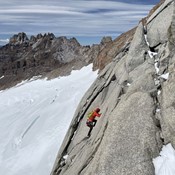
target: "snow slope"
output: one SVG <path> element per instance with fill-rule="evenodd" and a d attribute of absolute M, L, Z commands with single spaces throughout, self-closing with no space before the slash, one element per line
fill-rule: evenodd
<path fill-rule="evenodd" d="M 0 92 L 0 164 L 0 174 L 7 175 L 49 175 L 55 160 L 59 148 L 65 135 L 79 101 L 90 86 L 97 76 L 97 72 L 92 72 L 92 65 L 83 68 L 79 71 L 73 71 L 70 76 L 54 79 L 49 81 L 43 80 L 36 80 L 26 81 L 13 88 Z"/>
<path fill-rule="evenodd" d="M 171 144 L 170 143 L 164 146 L 163 147 L 161 153 L 160 151 L 160 156 L 156 157 L 158 158 L 153 159 L 153 163 L 155 167 L 155 175 L 175 175 L 175 151 Z"/>

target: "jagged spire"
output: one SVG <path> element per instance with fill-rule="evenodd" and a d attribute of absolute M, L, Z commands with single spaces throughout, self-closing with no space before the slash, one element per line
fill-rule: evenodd
<path fill-rule="evenodd" d="M 21 44 L 25 42 L 28 42 L 29 40 L 27 36 L 24 32 L 20 32 L 22 33 L 19 33 L 15 35 L 14 35 L 10 38 L 10 42 L 8 43 L 13 44 Z"/>

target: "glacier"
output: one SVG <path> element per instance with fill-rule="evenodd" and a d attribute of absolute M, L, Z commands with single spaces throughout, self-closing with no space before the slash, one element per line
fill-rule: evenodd
<path fill-rule="evenodd" d="M 33 78 L 33 79 L 24 81 L 12 88 L 0 91 L 0 168 L 0 173 L 6 175 L 46 175 L 50 174 L 53 165 L 57 154 L 73 116 L 79 102 L 86 91 L 97 77 L 97 71 L 92 72 L 92 64 L 79 70 L 75 70 L 71 72 L 71 75 L 63 77 L 59 77 L 51 80 Z"/>

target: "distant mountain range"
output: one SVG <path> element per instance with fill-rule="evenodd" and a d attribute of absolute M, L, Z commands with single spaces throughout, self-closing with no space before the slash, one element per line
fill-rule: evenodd
<path fill-rule="evenodd" d="M 113 42 L 111 37 L 106 37 L 102 38 L 101 43 L 90 46 L 81 46 L 78 41 L 74 38 L 68 39 L 65 37 L 55 37 L 53 33 L 43 34 L 45 35 L 39 34 L 36 36 L 31 36 L 29 40 L 28 36 L 24 32 L 16 34 L 10 38 L 9 43 L 4 46 L 0 48 L 0 77 L 4 76 L 4 78 L 0 79 L 0 89 L 2 89 L 13 86 L 23 80 L 31 78 L 39 75 L 42 77 L 55 78 L 53 77 L 68 75 L 74 69 L 79 69 L 93 62 L 93 68 L 94 70 L 98 69 L 102 70 L 105 66 L 112 61 L 119 51 L 125 48 L 125 44 L 130 42 L 134 33 L 135 29 L 132 30 L 122 35 Z"/>

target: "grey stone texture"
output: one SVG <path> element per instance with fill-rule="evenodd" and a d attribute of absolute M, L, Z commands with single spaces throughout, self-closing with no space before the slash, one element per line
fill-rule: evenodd
<path fill-rule="evenodd" d="M 128 52 L 120 52 L 112 62 L 106 66 L 82 99 L 76 111 L 73 119 L 59 152 L 53 168 L 52 175 L 155 175 L 152 159 L 158 156 L 161 149 L 164 144 L 171 143 L 175 148 L 175 55 L 175 50 L 173 46 L 175 42 L 174 8 L 174 1 L 167 0 L 160 7 L 147 21 L 147 37 L 151 47 L 146 43 L 144 35 L 144 28 L 141 23 L 138 26 L 133 39 L 130 45 Z M 97 107 L 100 107 L 102 115 L 98 120 L 90 138 L 86 137 L 89 129 L 86 125 L 86 117 L 87 113 Z M 152 58 L 148 56 L 148 51 L 154 51 L 158 53 Z M 168 79 L 161 78 L 161 74 L 169 73 Z M 159 72 L 155 71 L 155 63 L 158 64 Z M 68 155 L 68 159 L 64 159 L 64 155 Z M 165 25 L 161 25 L 165 22 Z"/>
<path fill-rule="evenodd" d="M 151 15 L 152 16 L 148 19 L 147 30 L 148 41 L 151 47 L 153 47 L 161 43 L 161 44 L 167 41 L 168 39 L 168 30 L 170 26 L 172 21 L 172 17 L 174 8 L 173 3 L 174 5 L 174 1 L 172 0 L 168 0 L 166 1 Z"/>
<path fill-rule="evenodd" d="M 138 26 L 135 34 L 131 45 L 129 50 L 128 57 L 126 60 L 126 65 L 129 72 L 136 68 L 138 65 L 142 64 L 145 60 L 145 50 L 146 52 L 149 48 L 146 43 L 145 39 L 144 38 L 144 32 L 142 23 L 141 22 Z"/>

